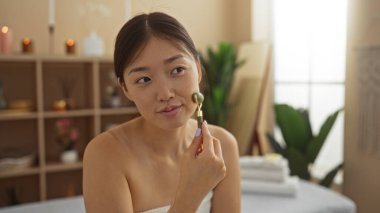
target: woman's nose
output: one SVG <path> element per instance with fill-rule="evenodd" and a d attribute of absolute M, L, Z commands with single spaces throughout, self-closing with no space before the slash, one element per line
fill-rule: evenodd
<path fill-rule="evenodd" d="M 174 98 L 175 94 L 172 87 L 169 82 L 161 81 L 160 84 L 157 85 L 156 92 L 157 96 L 157 100 L 161 102 L 166 102 L 173 98 Z"/>

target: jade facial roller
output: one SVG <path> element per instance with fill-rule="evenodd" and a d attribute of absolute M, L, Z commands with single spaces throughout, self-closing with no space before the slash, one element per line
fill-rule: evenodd
<path fill-rule="evenodd" d="M 201 92 L 197 92 L 193 93 L 192 97 L 193 103 L 194 101 L 197 105 L 197 118 L 198 128 L 200 128 L 200 130 L 202 125 L 203 119 L 203 113 L 201 109 L 203 101 L 204 101 L 204 97 Z M 203 150 L 203 142 L 201 142 L 200 145 L 197 150 L 196 155 L 200 154 Z"/>
<path fill-rule="evenodd" d="M 192 97 L 193 103 L 194 101 L 197 105 L 197 116 L 198 128 L 201 128 L 203 120 L 203 113 L 201 109 L 203 101 L 204 101 L 204 97 L 201 92 L 197 92 L 193 93 Z"/>

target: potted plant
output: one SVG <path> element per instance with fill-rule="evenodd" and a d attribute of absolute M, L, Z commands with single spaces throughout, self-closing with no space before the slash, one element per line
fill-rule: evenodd
<path fill-rule="evenodd" d="M 63 148 L 63 151 L 61 155 L 61 161 L 64 163 L 72 163 L 77 161 L 78 159 L 78 154 L 76 150 L 75 149 L 75 145 L 77 142 L 79 138 L 79 132 L 78 128 L 74 125 L 74 120 L 70 118 L 61 118 L 63 119 L 58 119 L 55 124 L 57 135 L 56 139 L 57 139 L 58 144 Z"/>
<path fill-rule="evenodd" d="M 225 126 L 226 119 L 230 110 L 230 106 L 227 101 L 229 96 L 235 72 L 245 61 L 238 61 L 235 47 L 231 43 L 225 42 L 220 42 L 216 51 L 208 47 L 206 56 L 201 54 L 201 62 L 206 74 L 206 87 L 204 93 L 204 99 L 203 108 L 205 112 L 204 117 L 210 123 L 221 126 Z"/>
<path fill-rule="evenodd" d="M 327 117 L 320 129 L 318 134 L 314 135 L 312 130 L 308 111 L 303 109 L 297 109 L 285 104 L 275 104 L 274 109 L 275 110 L 276 122 L 280 129 L 285 143 L 282 145 L 276 140 L 272 134 L 268 133 L 266 134 L 274 151 L 285 157 L 288 161 L 291 175 L 296 175 L 303 179 L 307 180 L 311 180 L 310 167 L 315 161 L 331 129 L 334 124 L 341 109 L 336 111 Z M 343 168 L 343 162 L 331 170 L 320 182 L 321 185 L 328 187 L 330 186 L 339 170 Z"/>

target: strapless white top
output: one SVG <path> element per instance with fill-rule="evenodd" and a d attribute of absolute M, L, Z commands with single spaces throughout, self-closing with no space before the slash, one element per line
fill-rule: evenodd
<path fill-rule="evenodd" d="M 210 213 L 211 207 L 211 201 L 213 194 L 213 193 L 211 190 L 205 197 L 201 203 L 196 213 Z M 139 213 L 167 213 L 170 208 L 170 205 L 166 206 L 165 206 L 141 212 Z"/>

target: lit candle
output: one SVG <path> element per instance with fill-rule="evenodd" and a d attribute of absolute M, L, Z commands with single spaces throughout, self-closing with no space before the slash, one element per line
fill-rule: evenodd
<path fill-rule="evenodd" d="M 48 5 L 48 25 L 50 26 L 54 26 L 55 24 L 55 0 L 49 0 Z"/>
<path fill-rule="evenodd" d="M 27 37 L 24 37 L 22 41 L 22 52 L 25 53 L 32 53 L 33 51 L 33 45 L 32 41 Z"/>
<path fill-rule="evenodd" d="M 66 42 L 66 53 L 69 54 L 74 54 L 75 52 L 75 41 L 72 39 L 68 39 Z"/>
<path fill-rule="evenodd" d="M 1 28 L 0 37 L 0 52 L 3 53 L 11 53 L 12 51 L 12 33 L 11 28 L 10 30 L 8 26 L 4 26 Z"/>

